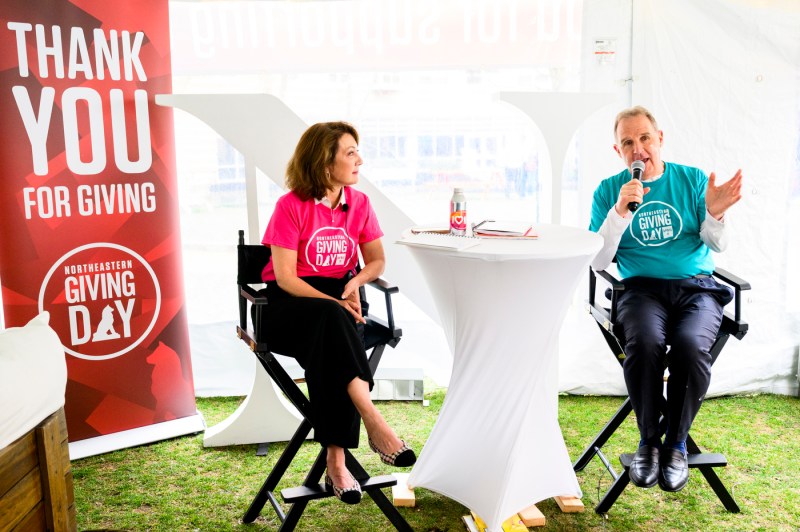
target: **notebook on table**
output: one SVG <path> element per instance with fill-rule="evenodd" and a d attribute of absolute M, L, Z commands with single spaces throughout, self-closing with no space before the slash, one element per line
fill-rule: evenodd
<path fill-rule="evenodd" d="M 480 244 L 480 239 L 476 237 L 455 235 L 450 234 L 448 230 L 443 229 L 415 227 L 411 229 L 411 234 L 405 238 L 396 242 L 398 243 L 413 246 L 428 247 L 460 251 Z"/>
<path fill-rule="evenodd" d="M 514 222 L 504 221 L 486 220 L 477 224 L 473 228 L 473 232 L 476 237 L 519 239 L 533 239 L 538 238 L 538 234 L 532 224 L 523 222 Z"/>

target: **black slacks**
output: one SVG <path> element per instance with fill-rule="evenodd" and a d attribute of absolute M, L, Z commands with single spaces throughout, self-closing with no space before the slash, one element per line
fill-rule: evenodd
<path fill-rule="evenodd" d="M 723 308 L 733 297 L 732 291 L 712 278 L 703 276 L 698 278 L 670 280 L 641 277 L 635 277 L 624 280 L 625 288 L 618 302 L 618 321 L 622 327 L 622 345 L 626 356 L 623 365 L 624 377 L 642 440 L 651 440 L 660 436 L 659 428 L 660 406 L 663 394 L 663 379 L 665 367 L 670 369 L 667 387 L 667 429 L 665 444 L 686 440 L 692 423 L 700 408 L 710 383 L 712 361 L 710 351 L 721 324 Z"/>
<path fill-rule="evenodd" d="M 347 385 L 356 377 L 367 382 L 371 391 L 373 382 L 363 342 L 363 334 L 359 330 L 353 317 L 335 301 L 319 298 L 292 297 L 281 291 L 274 282 L 265 290 L 270 303 L 264 308 L 259 335 L 265 339 L 272 352 L 295 358 L 304 370 L 311 406 L 315 440 L 325 446 L 332 445 L 348 448 L 358 447 L 361 418 L 347 393 Z M 329 287 L 326 280 L 322 286 L 314 286 L 329 295 L 341 294 L 343 283 Z"/>

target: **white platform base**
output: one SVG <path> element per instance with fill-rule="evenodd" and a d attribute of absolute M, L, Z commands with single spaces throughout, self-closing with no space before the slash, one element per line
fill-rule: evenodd
<path fill-rule="evenodd" d="M 251 391 L 236 411 L 223 421 L 205 431 L 203 443 L 205 447 L 264 443 L 290 440 L 303 419 L 297 410 L 283 395 L 260 364 L 256 363 L 255 375 Z M 309 437 L 314 436 L 312 430 Z"/>
<path fill-rule="evenodd" d="M 374 386 L 370 394 L 372 401 L 390 400 L 409 401 L 424 401 L 424 373 L 422 368 L 389 368 L 379 367 L 374 376 Z"/>
<path fill-rule="evenodd" d="M 128 430 L 69 443 L 69 456 L 73 460 L 96 455 L 179 436 L 201 432 L 206 427 L 202 416 L 198 413 L 187 417 Z"/>

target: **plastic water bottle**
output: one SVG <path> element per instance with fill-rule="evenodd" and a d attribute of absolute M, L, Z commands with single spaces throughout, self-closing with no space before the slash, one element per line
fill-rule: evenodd
<path fill-rule="evenodd" d="M 450 234 L 457 235 L 466 235 L 467 225 L 467 213 L 466 200 L 462 188 L 455 188 L 450 203 Z"/>

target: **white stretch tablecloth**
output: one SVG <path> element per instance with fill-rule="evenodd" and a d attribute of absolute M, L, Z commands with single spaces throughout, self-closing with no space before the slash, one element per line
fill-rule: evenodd
<path fill-rule="evenodd" d="M 558 333 L 577 283 L 602 244 L 601 236 L 585 230 L 553 225 L 537 227 L 540 237 L 536 240 L 482 239 L 480 244 L 460 251 L 412 246 L 408 248 L 420 265 L 437 306 L 453 358 L 452 377 L 441 412 L 409 478 L 410 487 L 424 487 L 454 499 L 479 514 L 491 530 L 498 531 L 503 520 L 534 503 L 555 496 L 582 496 L 558 423 Z M 412 233 L 406 232 L 399 244 L 410 239 Z"/>

